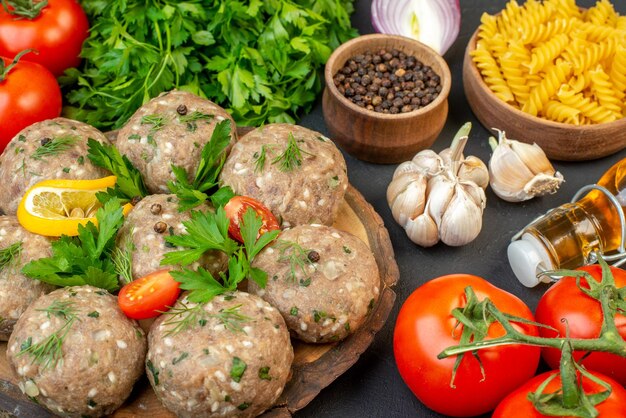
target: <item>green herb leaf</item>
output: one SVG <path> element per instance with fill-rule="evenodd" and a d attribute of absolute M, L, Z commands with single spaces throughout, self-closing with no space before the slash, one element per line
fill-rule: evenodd
<path fill-rule="evenodd" d="M 116 184 L 113 189 L 109 188 L 106 195 L 98 194 L 98 198 L 101 202 L 105 202 L 112 197 L 117 197 L 124 203 L 128 202 L 137 197 L 146 197 L 148 193 L 141 174 L 132 164 L 126 156 L 122 156 L 116 148 L 112 145 L 103 144 L 93 139 L 89 139 L 88 144 L 89 150 L 88 157 L 94 165 L 105 169 L 109 171 L 117 177 Z"/>
<path fill-rule="evenodd" d="M 23 244 L 21 240 L 8 246 L 0 250 L 0 270 L 3 270 L 4 268 L 12 266 L 19 262 L 21 255 Z"/>
<path fill-rule="evenodd" d="M 242 377 L 244 373 L 247 368 L 247 364 L 242 360 L 238 357 L 233 357 L 233 360 L 230 373 L 232 380 L 238 383 L 240 382 Z"/>
<path fill-rule="evenodd" d="M 45 158 L 58 155 L 72 148 L 77 142 L 78 138 L 74 136 L 64 136 L 62 137 L 57 137 L 45 142 L 37 148 L 33 154 L 31 154 L 31 158 L 35 160 L 42 160 Z"/>
<path fill-rule="evenodd" d="M 111 256 L 115 243 L 115 237 L 124 220 L 121 206 L 117 199 L 112 199 L 96 212 L 99 228 L 89 221 L 85 226 L 79 225 L 77 237 L 62 236 L 59 240 L 52 242 L 52 256 L 31 261 L 22 268 L 22 273 L 34 279 L 58 286 L 69 286 L 90 285 L 102 288 L 112 292 L 119 288 L 117 276 Z"/>
<path fill-rule="evenodd" d="M 312 155 L 307 152 L 302 150 L 298 145 L 292 133 L 290 131 L 287 145 L 285 149 L 282 153 L 272 160 L 272 164 L 276 164 L 280 163 L 279 167 L 281 171 L 286 172 L 292 171 L 296 168 L 301 166 L 303 157 L 302 154 Z"/>
<path fill-rule="evenodd" d="M 153 378 L 154 385 L 157 386 L 159 385 L 159 371 L 150 360 L 147 360 L 146 365 L 147 368 L 150 372 Z"/>
<path fill-rule="evenodd" d="M 273 379 L 272 378 L 269 374 L 270 367 L 268 366 L 263 367 L 259 368 L 258 375 L 260 379 L 265 380 L 271 381 Z"/>

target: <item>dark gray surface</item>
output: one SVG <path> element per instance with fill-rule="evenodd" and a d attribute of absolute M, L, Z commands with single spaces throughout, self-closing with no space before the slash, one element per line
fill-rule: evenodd
<path fill-rule="evenodd" d="M 596 182 L 603 172 L 613 164 L 626 156 L 626 150 L 608 157 L 588 162 L 564 163 L 555 162 L 553 166 L 565 176 L 565 182 L 556 194 L 517 204 L 504 202 L 496 197 L 491 190 L 487 189 L 487 206 L 484 213 L 482 232 L 476 240 L 464 247 L 454 248 L 440 244 L 428 249 L 419 248 L 407 238 L 402 228 L 394 222 L 386 202 L 385 193 L 396 165 L 377 165 L 360 161 L 346 155 L 350 182 L 360 191 L 382 217 L 390 234 L 400 271 L 400 279 L 395 289 L 397 296 L 396 304 L 385 326 L 376 336 L 374 342 L 354 366 L 327 388 L 308 406 L 296 414 L 297 418 L 315 417 L 443 417 L 422 405 L 403 382 L 395 366 L 392 345 L 394 323 L 400 307 L 413 290 L 430 279 L 450 273 L 471 273 L 482 277 L 521 298 L 534 310 L 546 286 L 528 289 L 519 283 L 510 269 L 506 256 L 506 248 L 512 235 L 538 215 L 569 200 L 582 185 Z M 464 51 L 471 34 L 477 29 L 482 12 L 497 13 L 507 2 L 503 0 L 460 0 L 462 12 L 462 25 L 459 37 L 445 56 L 453 77 L 449 104 L 450 110 L 445 128 L 432 148 L 438 151 L 447 147 L 453 135 L 464 122 L 471 120 L 473 127 L 465 155 L 476 155 L 487 164 L 490 154 L 487 140 L 489 133 L 474 116 L 464 96 L 461 73 Z M 362 35 L 373 31 L 370 21 L 370 0 L 357 0 L 353 22 Z M 302 119 L 301 124 L 328 134 L 323 120 L 320 100 L 312 113 Z M 622 14 L 626 13 L 626 0 L 613 0 L 616 10 Z M 588 7 L 596 2 L 578 0 L 579 6 Z"/>

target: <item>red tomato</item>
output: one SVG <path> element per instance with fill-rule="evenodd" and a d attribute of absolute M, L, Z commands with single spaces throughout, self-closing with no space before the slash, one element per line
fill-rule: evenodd
<path fill-rule="evenodd" d="M 78 66 L 80 62 L 79 56 L 83 42 L 88 36 L 89 25 L 86 15 L 77 0 L 48 0 L 48 4 L 41 10 L 39 15 L 33 19 L 16 17 L 0 7 L 0 55 L 12 58 L 24 49 L 34 49 L 40 54 L 27 54 L 26 60 L 42 64 L 56 76 L 62 75 L 65 69 Z M 13 6 L 9 6 L 9 10 L 13 10 Z"/>
<path fill-rule="evenodd" d="M 253 209 L 262 219 L 262 225 L 259 233 L 262 234 L 269 231 L 281 229 L 280 228 L 278 221 L 269 209 L 256 199 L 245 196 L 233 196 L 224 207 L 227 216 L 230 222 L 229 225 L 229 235 L 234 239 L 240 242 L 243 242 L 240 230 L 240 224 L 243 216 L 249 207 Z"/>
<path fill-rule="evenodd" d="M 179 283 L 174 280 L 167 269 L 159 270 L 125 285 L 120 291 L 118 295 L 118 303 L 121 309 L 129 318 L 136 319 L 145 319 L 158 316 L 161 312 L 165 311 L 175 303 L 180 293 Z"/>
<path fill-rule="evenodd" d="M 591 339 L 599 336 L 603 319 L 600 303 L 596 300 L 586 295 L 578 288 L 574 277 L 564 277 L 547 290 L 540 300 L 536 310 L 536 317 L 537 321 L 555 328 L 561 336 L 565 336 L 567 328 L 571 338 Z M 626 386 L 626 358 L 613 354 L 598 352 L 592 352 L 581 362 L 587 369 L 597 371 L 614 379 Z M 551 368 L 555 369 L 559 368 L 560 351 L 556 349 L 544 348 L 541 355 Z M 611 268 L 617 287 L 626 287 L 626 271 L 615 267 Z M 622 338 L 626 339 L 626 316 L 617 313 L 615 321 Z M 601 265 L 592 265 L 579 268 L 590 273 L 595 279 L 600 280 L 602 276 Z M 556 332 L 540 327 L 540 335 L 547 337 L 556 337 Z M 574 352 L 574 357 L 578 362 L 586 352 Z M 583 277 L 580 284 L 588 289 L 587 281 Z"/>
<path fill-rule="evenodd" d="M 431 280 L 414 291 L 402 306 L 395 326 L 394 337 L 394 353 L 397 366 L 403 379 L 419 400 L 434 411 L 451 416 L 464 417 L 479 415 L 494 409 L 500 400 L 534 375 L 540 358 L 540 348 L 521 345 L 511 345 L 479 350 L 478 354 L 484 368 L 484 380 L 481 372 L 480 363 L 469 353 L 464 356 L 457 371 L 454 383 L 455 387 L 450 386 L 456 356 L 438 360 L 437 355 L 446 348 L 458 344 L 462 328 L 450 313 L 454 308 L 463 307 L 467 301 L 463 290 L 470 285 L 480 301 L 489 298 L 502 312 L 532 320 L 533 316 L 529 308 L 517 297 L 492 285 L 482 278 L 467 274 L 453 274 Z M 500 324 L 494 323 L 489 327 L 487 340 L 504 335 L 504 331 Z M 513 324 L 516 328 L 529 335 L 538 335 L 537 326 L 524 324 Z"/>
<path fill-rule="evenodd" d="M 533 392 L 549 377 L 559 372 L 551 371 L 539 375 L 533 378 L 511 393 L 499 403 L 491 418 L 542 418 L 547 416 L 538 412 L 527 398 L 528 393 Z M 599 418 L 611 418 L 626 417 L 626 390 L 616 381 L 600 374 L 594 372 L 593 374 L 612 386 L 612 393 L 605 401 L 595 406 L 599 413 Z M 592 394 L 602 392 L 606 390 L 606 388 L 583 376 L 583 389 L 586 394 Z M 560 376 L 551 381 L 542 393 L 553 393 L 557 391 L 561 388 L 561 381 Z"/>
<path fill-rule="evenodd" d="M 26 127 L 36 122 L 57 117 L 60 115 L 62 103 L 61 91 L 55 78 L 47 69 L 38 64 L 21 60 L 11 68 L 0 83 L 0 152 L 4 149 L 9 141 L 19 132 Z M 5 58 L 0 58 L 7 68 L 12 61 Z"/>

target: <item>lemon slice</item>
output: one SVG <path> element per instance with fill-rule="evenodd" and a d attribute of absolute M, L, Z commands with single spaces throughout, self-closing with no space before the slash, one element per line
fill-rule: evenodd
<path fill-rule="evenodd" d="M 115 185 L 116 179 L 115 175 L 93 180 L 48 180 L 40 182 L 31 187 L 24 195 L 17 210 L 17 218 L 21 225 L 28 231 L 47 236 L 78 235 L 78 225 L 85 225 L 90 222 L 97 224 L 95 214 L 102 205 L 96 197 L 96 193 L 106 191 L 106 189 Z M 133 207 L 129 204 L 124 207 L 125 214 Z"/>

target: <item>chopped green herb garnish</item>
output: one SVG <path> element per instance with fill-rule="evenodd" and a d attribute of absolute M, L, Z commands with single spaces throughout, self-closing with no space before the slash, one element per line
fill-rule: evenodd
<path fill-rule="evenodd" d="M 146 366 L 150 372 L 153 378 L 154 385 L 157 386 L 159 385 L 159 370 L 155 367 L 151 361 L 152 360 L 147 360 L 146 365 Z"/>
<path fill-rule="evenodd" d="M 72 170 L 68 167 L 65 167 L 61 170 L 65 173 L 68 173 Z"/>
<path fill-rule="evenodd" d="M 295 316 L 297 316 L 299 312 L 299 309 L 295 306 L 290 309 L 290 315 Z"/>
<path fill-rule="evenodd" d="M 94 318 L 99 318 L 100 315 L 98 311 L 93 311 L 91 312 L 86 316 Z"/>
<path fill-rule="evenodd" d="M 241 379 L 247 367 L 247 364 L 242 360 L 238 357 L 233 357 L 233 360 L 230 373 L 232 380 L 238 383 Z"/>
<path fill-rule="evenodd" d="M 351 328 L 350 327 L 349 321 L 348 323 L 347 321 L 344 325 L 344 329 L 349 333 Z"/>
<path fill-rule="evenodd" d="M 84 155 L 83 157 L 82 155 L 77 158 L 77 163 L 80 165 L 84 165 Z"/>
<path fill-rule="evenodd" d="M 18 141 L 22 142 L 26 142 L 26 137 L 24 135 L 20 134 L 18 137 Z"/>
<path fill-rule="evenodd" d="M 283 153 L 279 155 L 272 160 L 272 164 L 280 163 L 279 167 L 280 171 L 287 172 L 291 171 L 296 168 L 301 166 L 302 161 L 303 157 L 302 154 L 313 155 L 302 150 L 298 145 L 292 133 L 289 133 L 289 137 L 287 145 Z"/>
<path fill-rule="evenodd" d="M 31 347 L 32 345 L 32 337 L 28 337 L 20 346 L 20 351 L 24 351 Z"/>
<path fill-rule="evenodd" d="M 22 241 L 20 241 L 0 250 L 0 271 L 7 267 L 13 266 L 18 263 L 21 258 L 21 254 L 23 247 Z"/>
<path fill-rule="evenodd" d="M 140 140 L 141 138 L 142 137 L 138 134 L 133 134 L 129 135 L 128 139 L 131 140 Z"/>
<path fill-rule="evenodd" d="M 143 125 L 152 125 L 150 129 L 151 134 L 152 133 L 157 132 L 165 126 L 165 121 L 164 117 L 157 115 L 152 114 L 154 115 L 147 115 L 142 117 L 140 123 Z"/>
<path fill-rule="evenodd" d="M 132 272 L 132 257 L 134 246 L 132 239 L 133 234 L 131 233 L 127 235 L 122 243 L 114 248 L 111 258 L 115 266 L 115 271 L 120 280 L 123 284 L 127 284 L 133 281 Z"/>
<path fill-rule="evenodd" d="M 326 313 L 327 312 L 314 310 L 313 312 L 314 316 L 314 322 L 318 323 L 321 319 L 328 317 Z"/>
<path fill-rule="evenodd" d="M 61 136 L 48 141 L 39 146 L 31 156 L 32 159 L 37 160 L 41 160 L 48 157 L 55 156 L 66 151 L 70 149 L 75 145 L 78 140 L 78 138 L 74 136 Z"/>
<path fill-rule="evenodd" d="M 202 327 L 206 326 L 207 320 L 203 318 L 198 321 L 199 325 Z"/>
<path fill-rule="evenodd" d="M 231 402 L 232 400 L 231 396 L 227 395 L 224 397 L 224 401 L 227 402 Z"/>
<path fill-rule="evenodd" d="M 338 176 L 334 176 L 330 178 L 328 182 L 329 186 L 329 187 L 334 188 L 338 186 L 340 182 L 339 183 L 339 178 Z"/>
<path fill-rule="evenodd" d="M 272 150 L 272 146 L 267 144 L 263 144 L 259 152 L 255 152 L 253 156 L 255 164 L 255 173 L 258 172 L 262 172 L 264 169 L 266 161 L 268 149 Z"/>
<path fill-rule="evenodd" d="M 273 379 L 272 378 L 269 374 L 270 367 L 269 366 L 265 366 L 265 367 L 260 368 L 258 372 L 259 379 L 271 381 Z"/>
<path fill-rule="evenodd" d="M 207 114 L 197 111 L 192 112 L 192 113 L 180 116 L 178 120 L 182 123 L 186 123 L 187 131 L 191 132 L 195 132 L 197 129 L 197 121 L 204 120 L 211 121 L 214 117 L 214 115 Z"/>
<path fill-rule="evenodd" d="M 250 404 L 246 402 L 243 403 L 237 406 L 237 408 L 242 411 L 247 410 L 245 409 L 249 408 Z"/>
<path fill-rule="evenodd" d="M 180 362 L 187 358 L 189 355 L 189 353 L 187 352 L 182 352 L 180 356 L 172 360 L 172 364 L 175 365 Z"/>
<path fill-rule="evenodd" d="M 289 262 L 290 269 L 287 275 L 288 280 L 293 281 L 294 283 L 298 282 L 298 272 L 300 272 L 302 276 L 307 277 L 309 276 L 308 266 L 314 266 L 312 261 L 309 259 L 308 254 L 313 250 L 302 248 L 297 242 L 282 240 L 278 240 L 274 246 L 274 248 L 278 250 L 280 254 L 278 260 L 280 262 Z M 310 284 L 310 278 L 308 280 Z"/>
<path fill-rule="evenodd" d="M 304 287 L 308 287 L 311 283 L 311 279 L 310 277 L 306 279 L 300 279 L 299 284 L 300 286 Z"/>
<path fill-rule="evenodd" d="M 347 254 L 351 254 L 352 252 L 350 248 L 344 245 L 343 247 L 343 251 Z"/>
<path fill-rule="evenodd" d="M 373 299 L 371 299 L 368 305 L 368 311 L 371 311 L 373 309 L 375 302 L 375 300 Z"/>

